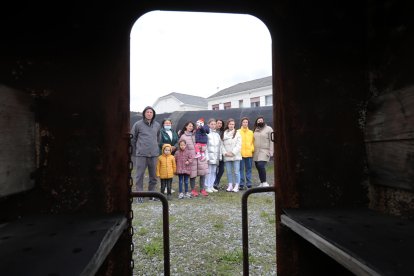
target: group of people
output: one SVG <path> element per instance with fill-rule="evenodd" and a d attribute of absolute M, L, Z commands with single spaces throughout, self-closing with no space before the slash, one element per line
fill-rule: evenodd
<path fill-rule="evenodd" d="M 208 196 L 209 193 L 218 192 L 221 178 L 225 171 L 228 178 L 226 192 L 235 192 L 252 187 L 252 167 L 253 161 L 258 172 L 260 182 L 259 187 L 269 186 L 266 177 L 266 164 L 273 155 L 273 143 L 271 137 L 273 129 L 265 123 L 263 116 L 257 117 L 254 123 L 253 130 L 249 129 L 249 119 L 245 117 L 240 120 L 240 129 L 236 129 L 236 121 L 231 118 L 225 122 L 220 119 L 209 119 L 205 125 L 204 118 L 198 119 L 195 125 L 192 121 L 186 122 L 181 130 L 177 132 L 172 129 L 172 119 L 166 119 L 160 124 L 155 120 L 156 112 L 152 107 L 148 106 L 143 111 L 143 118 L 134 124 L 131 131 L 133 151 L 135 155 L 136 185 L 137 191 L 144 191 L 143 184 L 145 171 L 148 170 L 149 180 L 148 191 L 155 191 L 158 177 L 161 184 L 160 191 L 167 194 L 167 198 L 171 199 L 173 176 L 178 175 L 178 199 L 189 198 L 200 196 Z M 196 189 L 196 180 L 199 176 L 199 189 Z M 144 198 L 138 198 L 137 202 L 142 203 Z M 158 200 L 156 197 L 149 200 Z"/>

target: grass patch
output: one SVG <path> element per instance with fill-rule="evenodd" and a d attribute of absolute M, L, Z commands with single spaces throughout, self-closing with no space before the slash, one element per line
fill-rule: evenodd
<path fill-rule="evenodd" d="M 161 257 L 163 253 L 163 243 L 161 238 L 154 238 L 154 239 L 149 242 L 150 243 L 145 244 L 142 248 L 143 253 L 149 257 Z"/>
<path fill-rule="evenodd" d="M 217 222 L 213 223 L 213 228 L 217 230 L 221 230 L 224 229 L 224 224 L 221 220 L 221 222 Z"/>
<path fill-rule="evenodd" d="M 211 193 L 206 197 L 200 197 L 189 199 L 177 199 L 178 193 L 178 180 L 174 177 L 173 184 L 173 200 L 169 201 L 169 223 L 171 270 L 171 275 L 241 275 L 243 267 L 241 216 L 241 199 L 244 191 L 238 193 L 226 192 L 227 184 L 226 178 L 222 177 L 219 193 Z M 274 193 L 270 192 L 250 195 L 248 201 L 249 235 L 249 249 L 250 275 L 275 275 L 275 230 Z M 134 275 L 163 275 L 163 233 L 162 206 L 161 202 L 146 201 L 142 204 L 132 204 L 134 215 L 133 225 L 135 232 L 133 239 L 135 250 L 134 258 L 135 260 Z M 257 173 L 254 168 L 252 172 L 254 186 L 259 183 Z M 267 164 L 268 172 L 273 171 L 273 164 Z M 199 190 L 199 177 L 196 181 L 196 189 Z M 269 183 L 273 183 L 270 172 L 268 178 Z M 148 177 L 144 181 L 144 189 L 146 189 Z"/>
<path fill-rule="evenodd" d="M 146 236 L 144 235 L 148 234 L 149 230 L 147 228 L 143 227 L 141 227 L 141 229 L 140 227 L 136 233 L 137 235 L 142 236 Z"/>
<path fill-rule="evenodd" d="M 238 251 L 227 252 L 219 256 L 217 261 L 220 263 L 221 262 L 227 263 L 230 264 L 237 264 L 241 263 L 243 259 L 243 255 L 242 251 L 236 250 Z"/>
<path fill-rule="evenodd" d="M 262 218 L 266 219 L 269 223 L 274 224 L 275 224 L 276 220 L 275 219 L 275 214 L 273 213 L 271 214 L 265 211 L 261 211 L 260 216 Z"/>

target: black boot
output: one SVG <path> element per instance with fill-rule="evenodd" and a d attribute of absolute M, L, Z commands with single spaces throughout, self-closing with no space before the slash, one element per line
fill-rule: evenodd
<path fill-rule="evenodd" d="M 164 180 L 161 180 L 161 186 L 160 191 L 162 194 L 166 194 L 165 193 L 166 184 Z"/>
<path fill-rule="evenodd" d="M 167 200 L 171 200 L 172 198 L 171 194 L 172 184 L 172 179 L 169 179 L 167 182 Z"/>

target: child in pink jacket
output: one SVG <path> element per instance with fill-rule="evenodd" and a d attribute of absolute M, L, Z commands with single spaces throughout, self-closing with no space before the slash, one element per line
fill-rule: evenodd
<path fill-rule="evenodd" d="M 191 171 L 191 165 L 193 158 L 192 153 L 187 149 L 186 140 L 180 140 L 178 149 L 175 153 L 176 167 L 176 172 L 178 176 L 179 180 L 179 194 L 178 198 L 180 199 L 187 198 L 191 198 L 191 193 L 189 193 L 188 186 L 189 178 Z M 184 184 L 184 194 L 183 191 L 183 182 Z"/>

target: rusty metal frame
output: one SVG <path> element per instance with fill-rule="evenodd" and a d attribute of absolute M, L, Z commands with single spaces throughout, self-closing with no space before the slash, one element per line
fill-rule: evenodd
<path fill-rule="evenodd" d="M 247 202 L 249 195 L 253 194 L 254 193 L 275 192 L 275 187 L 271 186 L 267 187 L 260 187 L 248 189 L 242 196 L 241 202 L 242 206 L 242 233 L 243 255 L 243 274 L 244 276 L 248 276 L 249 274 L 249 255 L 248 232 L 248 217 Z"/>
<path fill-rule="evenodd" d="M 162 193 L 158 192 L 153 192 L 147 191 L 149 192 L 131 192 L 132 197 L 153 197 L 158 198 L 162 202 L 163 212 L 163 238 L 164 260 L 164 274 L 165 276 L 169 276 L 170 274 L 170 256 L 169 227 L 169 214 L 168 201 L 167 199 Z"/>

